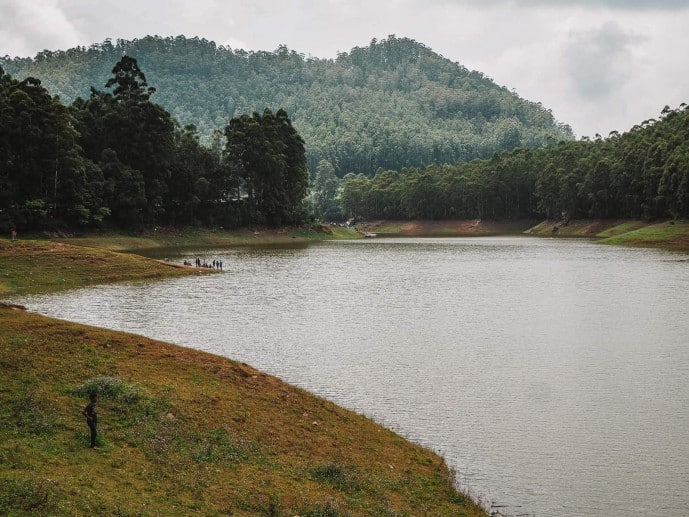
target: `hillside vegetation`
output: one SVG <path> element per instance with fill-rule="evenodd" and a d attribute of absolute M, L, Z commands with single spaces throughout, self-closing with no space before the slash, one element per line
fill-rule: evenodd
<path fill-rule="evenodd" d="M 481 74 L 454 63 L 414 40 L 392 36 L 340 54 L 335 60 L 307 57 L 283 46 L 271 52 L 227 48 L 201 38 L 151 36 L 130 41 L 120 40 L 60 51 L 44 51 L 32 58 L 0 58 L 3 69 L 20 80 L 30 76 L 40 78 L 44 86 L 66 103 L 89 96 L 91 87 L 103 89 L 113 65 L 125 53 L 135 58 L 157 90 L 156 99 L 182 125 L 195 124 L 207 145 L 213 141 L 215 129 L 222 131 L 232 117 L 256 111 L 261 114 L 266 107 L 287 110 L 306 145 L 308 167 L 313 173 L 320 167 L 332 167 L 339 178 L 349 172 L 371 175 L 379 168 L 394 169 L 438 163 L 466 161 L 522 146 L 532 147 L 572 137 L 570 128 L 555 121 L 550 111 L 538 103 L 527 101 Z"/>
<path fill-rule="evenodd" d="M 451 472 L 438 456 L 359 416 L 244 365 L 224 358 L 133 335 L 59 321 L 0 303 L 0 515 L 215 515 L 326 516 L 389 515 L 486 516 L 484 511 L 453 488 Z M 108 282 L 126 270 L 129 278 L 150 278 L 157 267 L 160 277 L 172 274 L 200 274 L 195 268 L 172 268 L 155 261 L 91 248 L 36 241 L 17 243 L 0 240 L 0 271 L 14 271 L 13 281 L 4 294 L 42 291 L 29 274 L 19 274 L 16 264 L 27 263 L 27 272 L 52 264 L 67 286 L 82 285 L 85 276 L 114 271 Z M 88 429 L 81 414 L 90 391 L 99 392 L 99 449 L 88 449 Z"/>
<path fill-rule="evenodd" d="M 45 89 L 38 78 L 19 80 L 0 70 L 0 231 L 30 231 L 104 227 L 137 230 L 165 225 L 177 226 L 236 227 L 249 224 L 297 225 L 307 220 L 304 205 L 309 180 L 303 140 L 293 127 L 287 113 L 281 109 L 274 113 L 268 107 L 263 112 L 232 118 L 224 129 L 225 143 L 215 142 L 213 149 L 201 146 L 195 126 L 181 127 L 163 107 L 150 100 L 155 92 L 135 59 L 124 54 L 115 64 L 105 85 L 113 92 L 92 89 L 88 100 L 79 98 L 68 107 Z"/>
<path fill-rule="evenodd" d="M 54 91 L 81 80 L 82 89 L 117 51 L 138 54 L 157 83 L 151 88 L 134 58 L 122 56 L 105 87 L 116 86 L 112 93 L 92 89 L 88 100 L 77 98 L 67 109 L 35 79 L 20 80 L 0 72 L 0 121 L 10 129 L 5 143 L 0 138 L 0 182 L 7 186 L 0 194 L 0 229 L 49 227 L 59 224 L 87 228 L 107 226 L 125 229 L 163 225 L 231 228 L 251 224 L 301 224 L 308 220 L 339 221 L 350 219 L 441 220 L 556 220 L 564 227 L 573 219 L 627 219 L 649 221 L 689 218 L 689 109 L 664 107 L 658 119 L 646 120 L 626 131 L 574 141 L 542 106 L 524 101 L 477 72 L 471 72 L 409 39 L 391 37 L 328 60 L 306 58 L 282 46 L 274 52 L 248 52 L 220 47 L 206 40 L 154 37 L 41 54 L 34 59 L 3 59 L 2 64 L 19 75 L 38 73 Z M 194 126 L 181 127 L 168 111 L 148 99 L 153 93 L 174 112 L 185 101 L 190 111 L 176 112 L 181 122 L 202 116 L 199 110 L 213 99 L 215 109 L 235 115 L 222 132 L 213 132 L 206 147 Z M 289 107 L 293 119 L 283 110 L 237 115 L 242 110 L 259 109 L 268 102 Z M 171 94 L 180 95 L 177 103 L 163 100 Z"/>
<path fill-rule="evenodd" d="M 345 177 L 337 201 L 342 212 L 370 219 L 488 219 L 496 220 L 551 219 L 567 224 L 571 219 L 640 219 L 646 221 L 689 218 L 689 109 L 684 103 L 675 109 L 664 107 L 658 120 L 647 120 L 623 133 L 611 132 L 607 138 L 583 139 L 579 141 L 564 141 L 546 148 L 519 149 L 494 155 L 490 159 L 406 169 L 399 171 L 381 170 L 372 178 L 352 174 Z"/>

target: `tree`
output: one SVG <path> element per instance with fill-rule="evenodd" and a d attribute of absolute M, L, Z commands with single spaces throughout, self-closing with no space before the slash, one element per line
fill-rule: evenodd
<path fill-rule="evenodd" d="M 135 212 L 141 219 L 138 224 L 154 224 L 166 221 L 166 198 L 174 154 L 175 124 L 170 114 L 160 106 L 151 102 L 149 98 L 155 89 L 147 86 L 146 80 L 135 59 L 125 54 L 112 69 L 113 76 L 106 82 L 106 87 L 114 87 L 113 94 L 92 89 L 90 98 L 86 101 L 78 99 L 72 105 L 74 115 L 78 119 L 82 145 L 88 158 L 96 162 L 101 161 L 104 150 L 112 150 L 116 155 L 117 161 L 143 179 L 143 194 L 146 200 L 145 206 L 141 207 L 137 201 L 134 205 L 138 208 Z M 105 179 L 116 182 L 115 188 L 129 190 L 129 186 L 116 184 L 128 178 L 127 174 L 108 177 L 108 172 L 121 169 L 109 167 L 105 172 Z M 125 220 L 131 222 L 134 216 L 130 210 Z"/>
<path fill-rule="evenodd" d="M 111 149 L 104 149 L 100 162 L 105 179 L 105 195 L 112 212 L 114 221 L 121 227 L 126 228 L 141 229 L 145 224 L 145 215 L 147 207 L 147 201 L 145 195 L 145 181 L 140 171 L 133 169 L 119 160 L 116 152 Z"/>
<path fill-rule="evenodd" d="M 306 164 L 305 142 L 296 130 L 284 109 L 279 109 L 276 113 L 273 122 L 275 126 L 276 139 L 284 144 L 285 169 L 283 181 L 287 199 L 287 213 L 286 222 L 291 224 L 303 220 L 303 214 L 301 210 L 303 200 L 307 193 L 309 176 Z"/>
<path fill-rule="evenodd" d="M 115 86 L 113 93 L 115 100 L 122 101 L 146 102 L 155 91 L 154 87 L 148 87 L 145 76 L 139 67 L 136 59 L 126 55 L 124 55 L 112 70 L 113 77 L 108 80 L 105 86 L 107 89 Z"/>
<path fill-rule="evenodd" d="M 342 216 L 337 201 L 337 197 L 340 181 L 335 174 L 335 170 L 330 161 L 323 159 L 318 163 L 312 187 L 313 193 L 314 204 L 320 218 L 327 221 L 340 220 Z"/>
<path fill-rule="evenodd" d="M 300 210 L 302 202 L 305 196 L 308 179 L 303 141 L 291 124 L 285 110 L 279 110 L 274 116 L 271 110 L 266 108 L 262 115 L 254 112 L 252 116 L 244 115 L 232 119 L 225 130 L 226 140 L 226 163 L 231 174 L 240 179 L 240 189 L 246 193 L 249 212 L 253 218 L 257 218 L 270 225 L 291 224 L 299 221 L 303 216 Z"/>
<path fill-rule="evenodd" d="M 171 174 L 167 186 L 165 201 L 168 223 L 176 226 L 204 224 L 210 226 L 214 225 L 218 220 L 217 207 L 222 198 L 219 182 L 219 156 L 211 150 L 204 147 L 199 143 L 199 137 L 195 126 L 189 125 L 176 131 L 175 138 L 175 155 L 171 165 Z"/>
<path fill-rule="evenodd" d="M 33 78 L 17 81 L 0 69 L 0 226 L 16 226 L 20 228 L 40 228 L 82 224 L 88 224 L 100 218 L 102 205 L 98 189 L 99 174 L 93 164 L 84 160 L 77 142 L 76 122 L 57 98 L 51 97 L 38 79 Z"/>

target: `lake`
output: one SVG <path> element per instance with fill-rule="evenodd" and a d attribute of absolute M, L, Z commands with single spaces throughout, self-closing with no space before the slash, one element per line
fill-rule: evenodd
<path fill-rule="evenodd" d="M 456 472 L 459 485 L 476 497 L 500 506 L 501 513 L 546 516 L 689 516 L 689 255 L 679 253 L 602 246 L 588 241 L 521 237 L 429 239 L 373 239 L 325 242 L 304 246 L 200 251 L 170 258 L 180 262 L 185 258 L 223 259 L 224 273 L 142 284 L 104 286 L 18 300 L 31 310 L 54 317 L 141 334 L 223 355 L 246 363 L 370 417 L 410 439 L 437 451 Z"/>

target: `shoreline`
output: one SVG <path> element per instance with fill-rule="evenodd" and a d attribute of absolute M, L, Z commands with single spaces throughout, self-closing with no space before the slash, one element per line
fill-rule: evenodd
<path fill-rule="evenodd" d="M 689 221 L 681 220 L 676 221 L 670 220 L 647 222 L 635 220 L 621 220 L 584 219 L 571 221 L 545 220 L 494 221 L 486 220 L 454 220 L 432 221 L 425 220 L 407 221 L 380 220 L 366 221 L 357 224 L 357 228 L 360 232 L 381 237 L 468 237 L 514 235 L 525 235 L 554 238 L 584 238 L 595 239 L 602 244 L 642 247 L 652 247 L 678 251 L 689 251 Z"/>
<path fill-rule="evenodd" d="M 44 293 L 102 283 L 166 277 L 188 274 L 213 274 L 213 269 L 184 267 L 180 264 L 161 260 L 154 267 L 143 255 L 163 257 L 165 250 L 223 248 L 250 246 L 305 246 L 310 243 L 326 240 L 397 237 L 473 237 L 506 235 L 557 238 L 591 238 L 600 244 L 656 248 L 682 252 L 689 251 L 689 220 L 650 222 L 627 220 L 574 220 L 566 222 L 553 220 L 539 221 L 534 220 L 504 221 L 477 220 L 411 221 L 375 220 L 360 222 L 349 228 L 326 225 L 316 225 L 299 228 L 248 228 L 231 231 L 186 228 L 182 229 L 161 228 L 137 234 L 98 232 L 74 235 L 21 236 L 15 241 L 0 237 L 0 299 L 7 296 Z M 27 246 L 36 246 L 37 252 L 20 252 Z"/>
<path fill-rule="evenodd" d="M 142 511 L 181 513 L 196 511 L 218 515 L 230 509 L 235 516 L 280 511 L 303 515 L 353 515 L 391 510 L 415 514 L 487 516 L 485 507 L 457 491 L 452 473 L 438 455 L 363 417 L 233 360 L 138 336 L 46 318 L 1 301 L 28 294 L 48 293 L 90 285 L 217 272 L 211 269 L 195 268 L 139 256 L 144 250 L 265 245 L 302 245 L 322 239 L 361 238 L 366 234 L 408 237 L 464 237 L 506 235 L 597 239 L 599 243 L 689 250 L 689 223 L 683 220 L 646 223 L 635 221 L 531 221 L 501 222 L 475 221 L 371 221 L 360 223 L 355 230 L 332 227 L 268 230 L 256 228 L 238 232 L 162 230 L 151 235 L 96 234 L 12 241 L 0 238 L 0 363 L 7 385 L 0 393 L 5 425 L 0 434 L 0 511 L 36 511 L 59 515 Z M 96 453 L 83 447 L 84 427 L 79 414 L 84 401 L 74 390 L 93 382 L 107 392 L 102 402 L 104 412 L 103 445 Z"/>
<path fill-rule="evenodd" d="M 159 228 L 137 233 L 101 232 L 86 232 L 82 234 L 48 234 L 28 236 L 29 240 L 46 241 L 134 254 L 159 249 L 199 249 L 211 247 L 269 246 L 276 245 L 301 245 L 324 240 L 344 240 L 371 237 L 469 237 L 480 236 L 525 235 L 544 237 L 583 238 L 595 239 L 605 244 L 646 247 L 658 247 L 677 250 L 689 250 L 689 220 L 675 220 L 649 221 L 619 219 L 574 219 L 569 221 L 532 219 L 495 221 L 484 219 L 458 220 L 363 220 L 350 227 L 322 224 L 299 227 L 268 228 L 262 227 L 241 228 L 232 230 L 187 228 Z M 26 239 L 21 237 L 16 242 Z"/>
<path fill-rule="evenodd" d="M 367 418 L 231 359 L 131 334 L 77 324 L 31 313 L 16 305 L 0 302 L 0 366 L 3 376 L 0 404 L 4 425 L 0 429 L 0 513 L 40 513 L 53 515 L 156 514 L 351 516 L 392 513 L 414 515 L 486 517 L 487 511 L 456 488 L 454 476 L 441 457 Z M 194 274 L 214 274 L 201 268 L 167 267 L 171 264 L 126 253 L 52 241 L 0 241 L 0 300 L 30 293 L 48 293 L 84 285 Z M 87 448 L 88 431 L 81 415 L 90 388 L 99 390 L 99 450 Z"/>

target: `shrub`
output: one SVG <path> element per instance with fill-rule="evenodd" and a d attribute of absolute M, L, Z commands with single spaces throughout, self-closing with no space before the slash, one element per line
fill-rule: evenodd
<path fill-rule="evenodd" d="M 74 394 L 80 396 L 88 396 L 94 393 L 101 397 L 108 398 L 127 403 L 131 403 L 138 402 L 141 397 L 138 389 L 131 385 L 126 384 L 122 379 L 115 377 L 97 377 L 88 380 L 82 385 L 74 389 Z"/>

